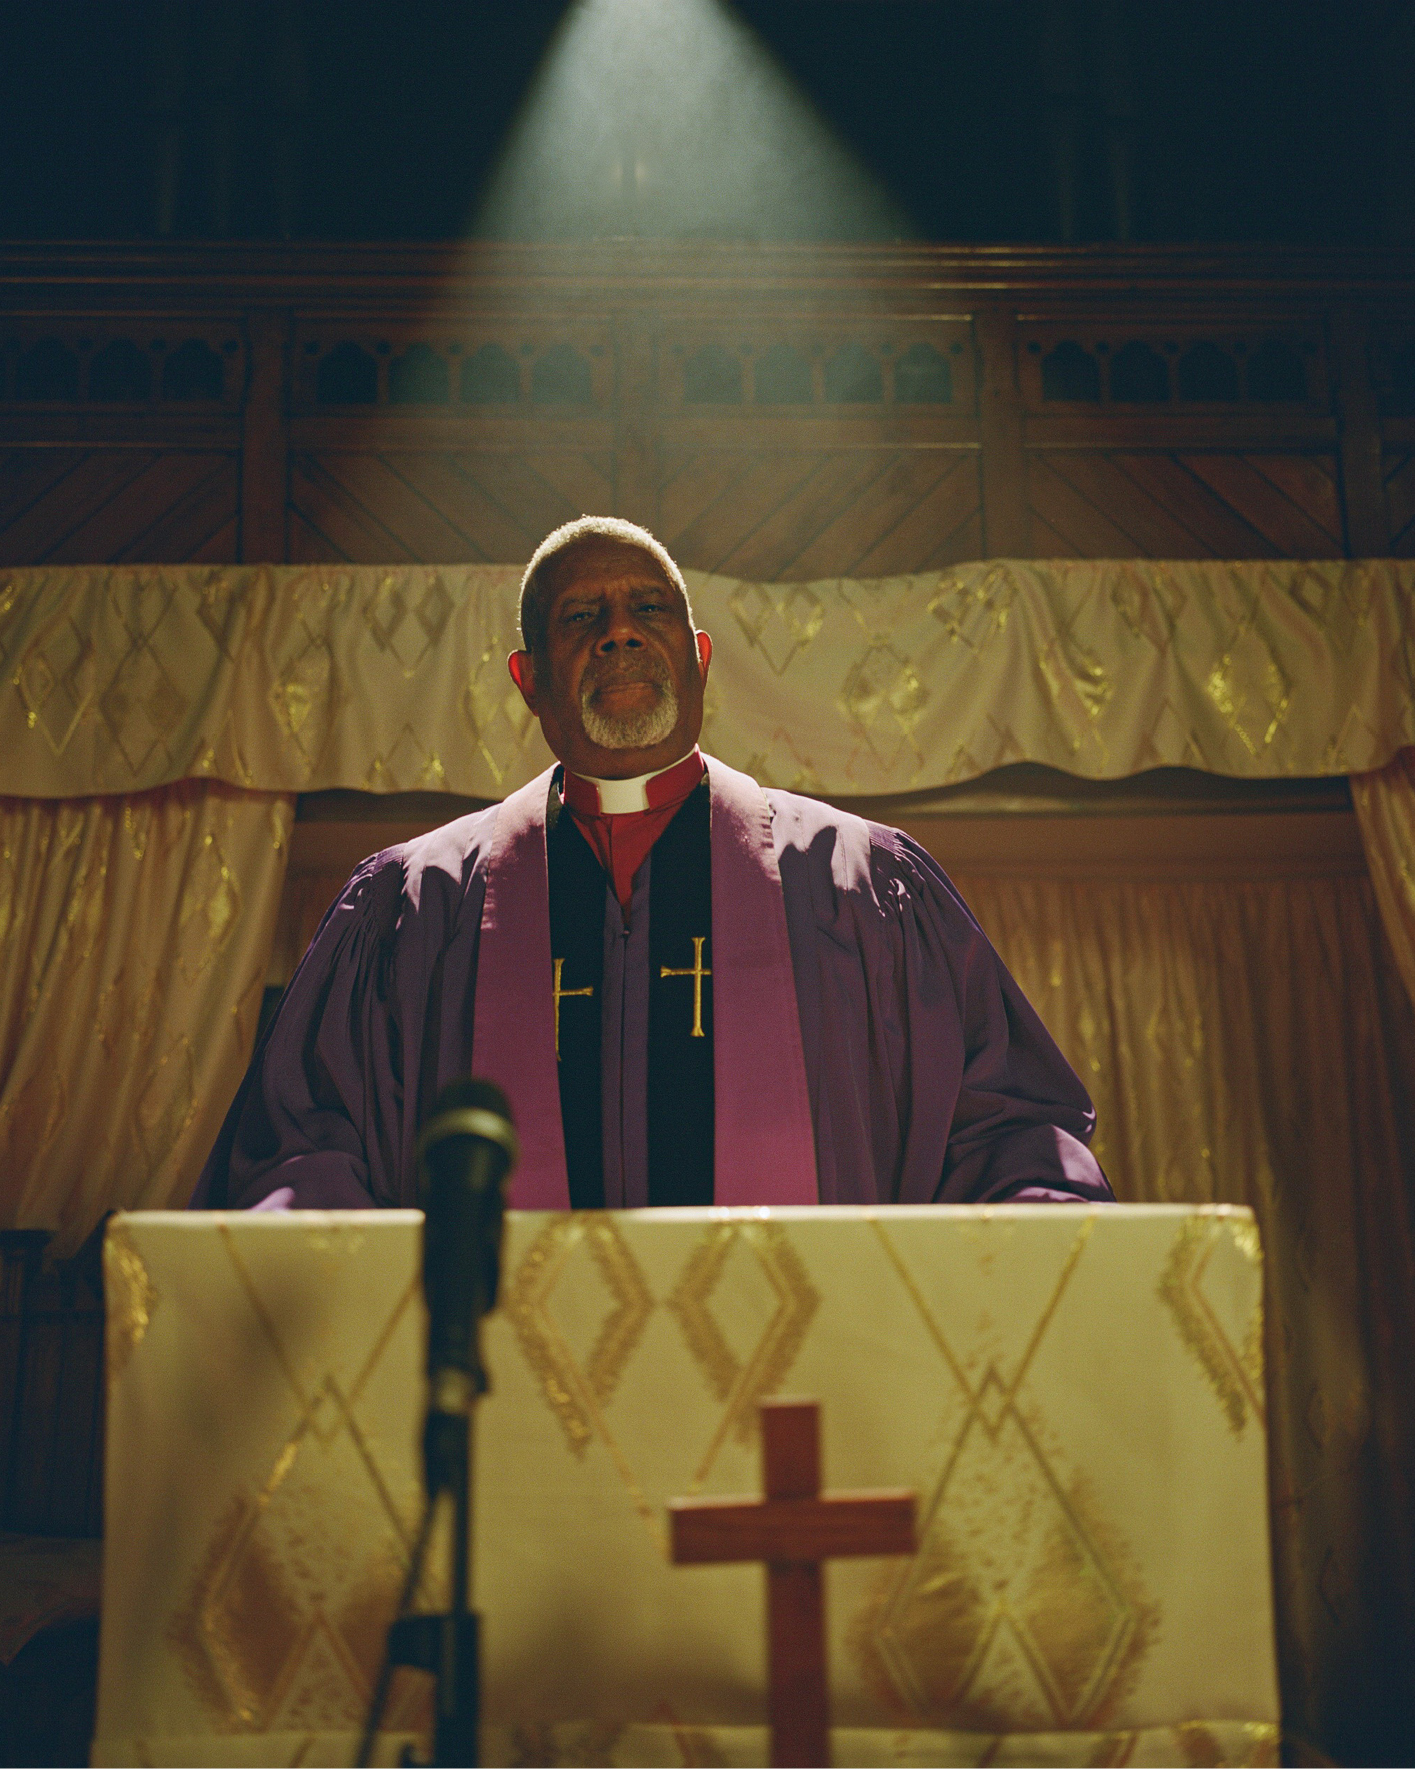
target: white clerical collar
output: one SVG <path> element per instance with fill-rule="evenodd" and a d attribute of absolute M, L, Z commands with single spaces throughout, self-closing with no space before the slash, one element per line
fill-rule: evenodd
<path fill-rule="evenodd" d="M 647 790 L 649 782 L 681 766 L 689 757 L 684 757 L 667 768 L 656 770 L 628 779 L 603 779 L 587 776 L 576 776 L 597 789 L 600 813 L 610 815 L 644 811 L 651 808 Z"/>

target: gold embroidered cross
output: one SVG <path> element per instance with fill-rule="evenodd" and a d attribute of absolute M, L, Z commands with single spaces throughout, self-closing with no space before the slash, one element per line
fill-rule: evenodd
<path fill-rule="evenodd" d="M 562 977 L 565 958 L 554 958 L 553 996 L 555 1029 L 555 1051 L 557 1063 L 560 1059 L 560 1009 L 562 999 L 572 997 L 592 997 L 594 993 L 593 985 L 577 989 L 566 989 L 562 987 Z"/>
<path fill-rule="evenodd" d="M 686 968 L 676 969 L 661 965 L 661 978 L 680 977 L 692 977 L 694 981 L 694 1009 L 691 1036 L 704 1037 L 702 1018 L 702 982 L 705 977 L 711 977 L 711 971 L 703 967 L 702 954 L 706 936 L 697 936 L 693 938 L 694 954 L 694 966 Z"/>

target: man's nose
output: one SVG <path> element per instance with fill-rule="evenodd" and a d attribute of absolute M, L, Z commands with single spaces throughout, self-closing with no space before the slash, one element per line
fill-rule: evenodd
<path fill-rule="evenodd" d="M 596 654 L 608 655 L 620 648 L 633 649 L 642 647 L 643 639 L 628 609 L 610 607 L 605 613 L 595 646 Z"/>

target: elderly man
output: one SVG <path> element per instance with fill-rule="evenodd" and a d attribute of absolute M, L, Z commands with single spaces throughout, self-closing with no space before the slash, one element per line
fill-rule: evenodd
<path fill-rule="evenodd" d="M 508 1093 L 524 1145 L 510 1200 L 522 1208 L 1109 1199 L 1109 1187 L 1086 1145 L 1095 1119 L 1085 1091 L 939 867 L 904 834 L 756 782 L 697 750 L 712 641 L 695 627 L 680 570 L 651 534 L 620 519 L 584 518 L 549 535 L 525 571 L 513 677 L 560 764 L 502 803 L 375 856 L 357 868 L 316 935 L 237 1096 L 194 1199 L 195 1205 L 361 1207 L 415 1202 L 415 1137 L 442 1085 L 476 1072 Z"/>

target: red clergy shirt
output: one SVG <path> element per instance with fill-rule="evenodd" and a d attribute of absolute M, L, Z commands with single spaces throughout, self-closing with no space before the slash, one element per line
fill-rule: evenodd
<path fill-rule="evenodd" d="M 642 789 L 647 801 L 647 809 L 616 812 L 602 811 L 599 786 L 592 780 L 565 770 L 562 798 L 611 879 L 627 925 L 634 879 L 657 839 L 705 774 L 705 764 L 697 747 L 683 760 L 643 781 Z M 620 782 L 605 782 L 610 788 L 621 786 Z"/>

